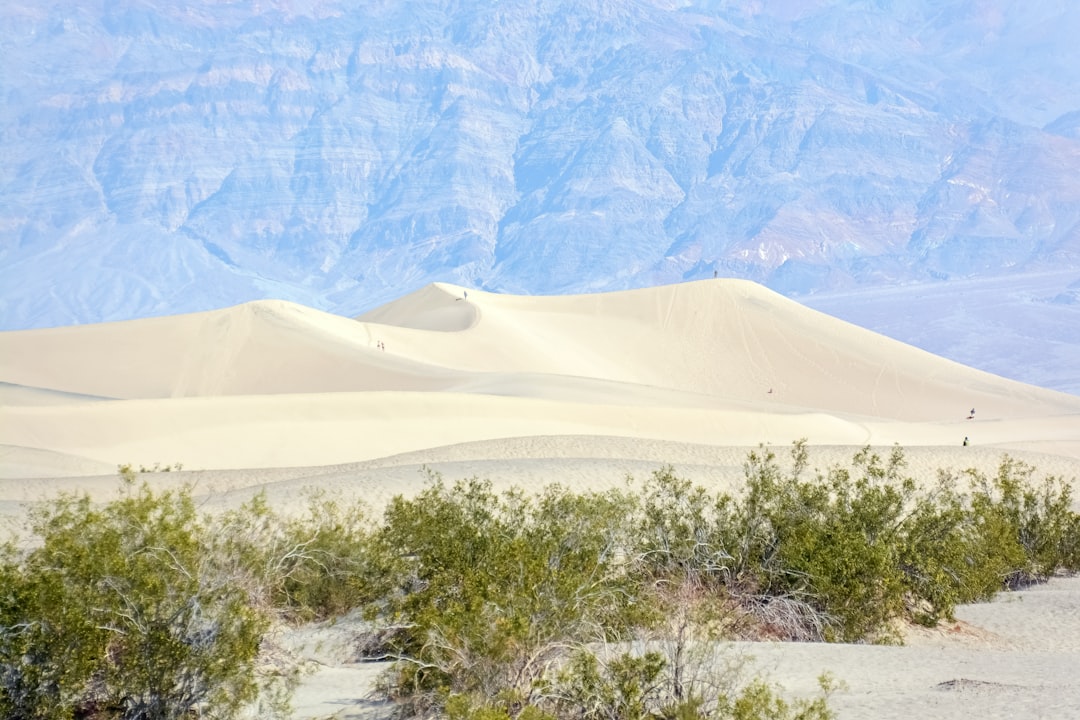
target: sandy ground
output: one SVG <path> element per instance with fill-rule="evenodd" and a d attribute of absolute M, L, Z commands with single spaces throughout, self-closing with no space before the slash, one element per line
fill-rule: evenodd
<path fill-rule="evenodd" d="M 776 643 L 734 643 L 716 649 L 721 661 L 741 664 L 743 674 L 760 674 L 782 687 L 788 697 L 814 697 L 819 676 L 826 672 L 841 685 L 829 700 L 840 719 L 972 718 L 1005 719 L 1024 718 L 1066 719 L 1080 717 L 1080 691 L 1076 679 L 1080 661 L 1080 578 L 1059 578 L 1027 590 L 1000 596 L 996 602 L 958 608 L 957 621 L 932 630 L 911 630 L 904 646 Z M 389 709 L 368 693 L 384 667 L 379 663 L 350 663 L 352 631 L 348 625 L 310 626 L 281 641 L 309 659 L 311 670 L 294 699 L 297 718 L 312 718 L 331 714 L 340 718 L 385 718 Z"/>
<path fill-rule="evenodd" d="M 310 488 L 362 499 L 377 511 L 391 496 L 419 491 L 431 470 L 451 480 L 480 476 L 500 487 L 534 488 L 554 481 L 576 489 L 607 488 L 672 464 L 678 474 L 708 486 L 739 491 L 746 452 L 765 442 L 783 458 L 791 441 L 806 437 L 817 469 L 844 462 L 867 443 L 886 454 L 895 442 L 905 447 L 909 474 L 929 484 L 939 469 L 993 471 L 1005 453 L 1072 481 L 1080 475 L 1080 397 L 1027 386 L 953 363 L 815 312 L 749 282 L 718 280 L 599 295 L 515 298 L 435 284 L 353 320 L 284 302 L 262 301 L 211 312 L 101 325 L 0 333 L 0 521 L 16 525 L 29 504 L 60 491 L 84 491 L 104 499 L 116 488 L 116 466 L 182 463 L 183 472 L 148 474 L 155 487 L 190 482 L 207 510 L 233 506 L 262 491 L 276 508 L 297 508 Z M 811 692 L 816 675 L 827 670 L 848 685 L 833 700 L 842 717 L 1080 717 L 1080 580 L 1062 579 L 961 612 L 959 625 L 911 635 L 906 648 L 765 644 L 730 649 L 752 654 L 763 671 L 795 694 Z M 351 664 L 345 623 L 318 642 L 318 627 L 282 639 L 319 663 L 297 694 L 297 718 L 329 713 L 356 718 L 379 710 L 365 698 L 377 666 Z"/>

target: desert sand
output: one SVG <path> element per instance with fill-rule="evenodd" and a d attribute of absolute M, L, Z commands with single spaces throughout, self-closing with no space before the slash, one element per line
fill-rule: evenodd
<path fill-rule="evenodd" d="M 395 495 L 419 491 L 430 469 L 449 479 L 483 476 L 501 488 L 558 482 L 576 489 L 612 487 L 670 464 L 678 474 L 711 487 L 740 488 L 745 453 L 765 442 L 782 455 L 792 440 L 807 438 L 813 467 L 846 462 L 859 447 L 906 448 L 909 475 L 930 483 L 939 469 L 993 471 L 1005 453 L 1074 482 L 1080 475 L 1080 397 L 1032 387 L 963 366 L 813 311 L 747 281 L 716 280 L 605 294 L 550 297 L 501 296 L 446 284 L 431 285 L 353 320 L 282 301 L 260 301 L 215 311 L 118 323 L 0 333 L 0 518 L 15 524 L 30 503 L 63 490 L 80 490 L 105 499 L 116 487 L 116 466 L 182 465 L 184 471 L 147 475 L 157 487 L 190 482 L 206 508 L 233 506 L 262 491 L 277 508 L 296 507 L 306 490 L 320 488 L 379 507 Z M 910 634 L 906 647 L 743 644 L 724 651 L 749 653 L 772 679 L 794 694 L 811 693 L 815 676 L 827 670 L 848 686 L 833 697 L 840 717 L 1080 717 L 1080 579 L 1062 578 L 986 605 L 963 607 L 954 625 Z M 379 713 L 365 698 L 376 666 L 355 664 L 348 648 L 348 622 L 333 629 L 305 628 L 280 641 L 308 655 L 317 669 L 297 694 L 297 718 L 332 713 L 351 718 Z"/>

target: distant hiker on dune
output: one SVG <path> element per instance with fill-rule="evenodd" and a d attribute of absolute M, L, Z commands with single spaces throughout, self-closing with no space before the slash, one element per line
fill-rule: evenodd
<path fill-rule="evenodd" d="M 976 409 L 972 408 L 967 419 L 973 419 L 975 415 L 975 410 Z"/>
<path fill-rule="evenodd" d="M 969 439 L 966 435 L 965 437 L 962 444 L 965 447 L 969 445 Z"/>

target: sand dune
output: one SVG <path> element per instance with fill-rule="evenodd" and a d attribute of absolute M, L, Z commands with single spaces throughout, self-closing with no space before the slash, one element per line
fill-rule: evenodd
<path fill-rule="evenodd" d="M 0 333 L 0 515 L 20 517 L 27 504 L 58 491 L 80 490 L 105 498 L 115 487 L 115 466 L 183 463 L 185 472 L 153 475 L 157 487 L 192 482 L 204 506 L 234 506 L 262 490 L 278 508 L 296 507 L 305 488 L 319 487 L 379 506 L 396 494 L 417 492 L 430 469 L 451 478 L 486 476 L 502 487 L 560 482 L 575 488 L 608 488 L 671 463 L 682 476 L 712 487 L 738 489 L 745 453 L 763 442 L 781 450 L 796 438 L 808 438 L 817 468 L 845 462 L 857 447 L 905 445 L 911 475 L 930 481 L 939 468 L 993 470 L 1005 451 L 1051 474 L 1080 477 L 1080 399 L 975 371 L 805 308 L 752 283 L 724 279 L 597 295 L 542 297 L 499 296 L 437 283 L 353 320 L 280 301 L 260 301 L 217 311 L 101 325 Z M 837 698 L 842 717 L 882 716 L 909 701 L 933 715 L 960 718 L 969 706 L 991 716 L 999 696 L 1058 718 L 1080 714 L 1080 692 L 1059 675 L 1026 672 L 1009 663 L 1077 663 L 1077 647 L 1055 648 L 1035 657 L 1030 646 L 1076 602 L 1075 583 L 1022 621 L 1039 633 L 1002 645 L 984 639 L 1002 636 L 993 611 L 974 610 L 967 633 L 919 639 L 903 650 L 798 648 L 798 661 L 785 649 L 760 653 L 795 690 L 828 668 L 852 686 Z M 311 680 L 300 696 L 299 716 L 338 711 L 326 702 L 324 684 L 345 700 L 363 696 L 344 657 Z M 1052 701 L 1040 704 L 1039 676 L 1048 678 Z M 925 670 L 894 679 L 911 665 Z M 998 652 L 988 664 L 981 651 Z"/>
<path fill-rule="evenodd" d="M 967 368 L 808 309 L 746 280 L 686 283 L 642 290 L 579 296 L 541 297 L 498 296 L 474 291 L 468 295 L 478 317 L 459 334 L 412 334 L 415 316 L 430 317 L 417 309 L 418 298 L 410 296 L 361 318 L 396 326 L 393 346 L 413 358 L 473 372 L 516 371 L 599 378 L 699 393 L 728 400 L 785 405 L 910 420 L 937 420 L 965 415 L 970 406 L 985 400 L 994 417 L 1056 409 L 1074 413 L 1077 398 L 1039 391 Z M 442 286 L 421 291 L 429 307 L 461 303 L 461 291 Z"/>
<path fill-rule="evenodd" d="M 749 282 L 725 280 L 588 296 L 511 297 L 434 284 L 354 321 L 285 302 L 263 301 L 212 312 L 102 325 L 4 333 L 0 370 L 6 417 L 0 439 L 5 445 L 58 452 L 103 463 L 181 462 L 203 468 L 331 464 L 473 440 L 536 435 L 607 435 L 737 446 L 805 437 L 816 443 L 892 442 L 951 445 L 974 433 L 981 443 L 1054 443 L 1067 455 L 1080 417 L 1080 399 L 1023 385 L 960 366 L 807 309 Z M 978 411 L 976 422 L 964 419 L 972 406 Z M 92 402 L 102 397 L 126 402 Z"/>
<path fill-rule="evenodd" d="M 958 446 L 966 435 L 972 443 L 1079 456 L 1080 398 L 1020 384 L 961 366 L 813 311 L 751 283 L 725 279 L 598 295 L 551 297 L 503 296 L 434 284 L 353 321 L 285 302 L 261 301 L 217 311 L 118 323 L 0 334 L 0 397 L 4 406 L 0 443 L 34 452 L 37 475 L 50 473 L 42 452 L 58 453 L 98 468 L 101 464 L 175 462 L 202 469 L 327 465 L 472 441 L 548 435 L 610 436 L 723 446 L 785 443 L 802 436 L 817 444 L 900 444 Z"/>

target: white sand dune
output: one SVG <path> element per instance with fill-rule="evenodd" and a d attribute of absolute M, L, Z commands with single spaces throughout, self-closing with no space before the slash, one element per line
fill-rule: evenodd
<path fill-rule="evenodd" d="M 963 367 L 807 309 L 751 283 L 726 280 L 597 295 L 558 297 L 506 297 L 441 285 L 430 286 L 354 321 L 283 302 L 263 301 L 212 312 L 118 323 L 0 334 L 4 411 L 0 442 L 9 446 L 54 451 L 104 464 L 175 462 L 199 469 L 325 465 L 471 441 L 542 435 L 602 435 L 732 446 L 787 442 L 802 436 L 817 444 L 874 444 L 959 445 L 965 435 L 974 443 L 1043 450 L 1078 457 L 1074 442 L 1080 435 L 1080 398 L 1031 387 Z"/>
<path fill-rule="evenodd" d="M 681 475 L 713 487 L 738 489 L 745 452 L 763 442 L 781 450 L 796 438 L 808 438 L 818 468 L 845 461 L 860 446 L 906 446 L 910 473 L 929 482 L 938 468 L 993 470 L 1004 451 L 1067 479 L 1080 476 L 1080 397 L 1028 386 L 956 364 L 813 311 L 747 281 L 717 280 L 606 294 L 553 297 L 503 296 L 435 284 L 353 320 L 284 302 L 262 301 L 210 312 L 109 324 L 0 333 L 0 514 L 18 517 L 28 503 L 60 490 L 83 490 L 103 498 L 116 486 L 112 471 L 119 464 L 183 463 L 185 472 L 153 475 L 156 486 L 193 482 L 202 503 L 232 506 L 263 490 L 277 507 L 296 508 L 304 488 L 321 487 L 380 506 L 393 495 L 422 488 L 425 467 L 451 478 L 490 477 L 499 487 L 559 482 L 579 489 L 609 487 L 671 463 Z M 961 643 L 993 625 L 992 617 L 974 616 L 969 633 L 916 642 L 896 656 L 882 650 L 800 647 L 795 665 L 777 648 L 778 681 L 805 682 L 808 668 L 830 669 L 852 683 L 839 702 L 843 717 L 883 716 L 885 705 L 915 702 L 932 716 L 959 717 L 971 697 L 996 697 L 986 684 L 934 685 L 963 678 L 1029 688 L 1009 696 L 1038 707 L 1034 675 L 991 671 L 979 653 L 992 646 L 996 663 L 1060 661 L 1078 667 L 1077 647 L 1056 647 L 1035 659 L 1029 646 Z M 1046 675 L 1052 695 L 1042 717 L 1080 717 L 1080 690 Z M 1061 621 L 1054 613 L 1076 600 L 1074 590 L 1023 621 L 1037 639 L 1051 636 L 1040 623 Z M 316 690 L 303 695 L 300 715 L 335 711 Z M 892 674 L 926 661 L 937 670 L 886 681 L 868 662 Z M 348 664 L 329 669 L 313 685 L 350 677 Z M 339 687 L 343 699 L 359 697 L 347 684 Z"/>

